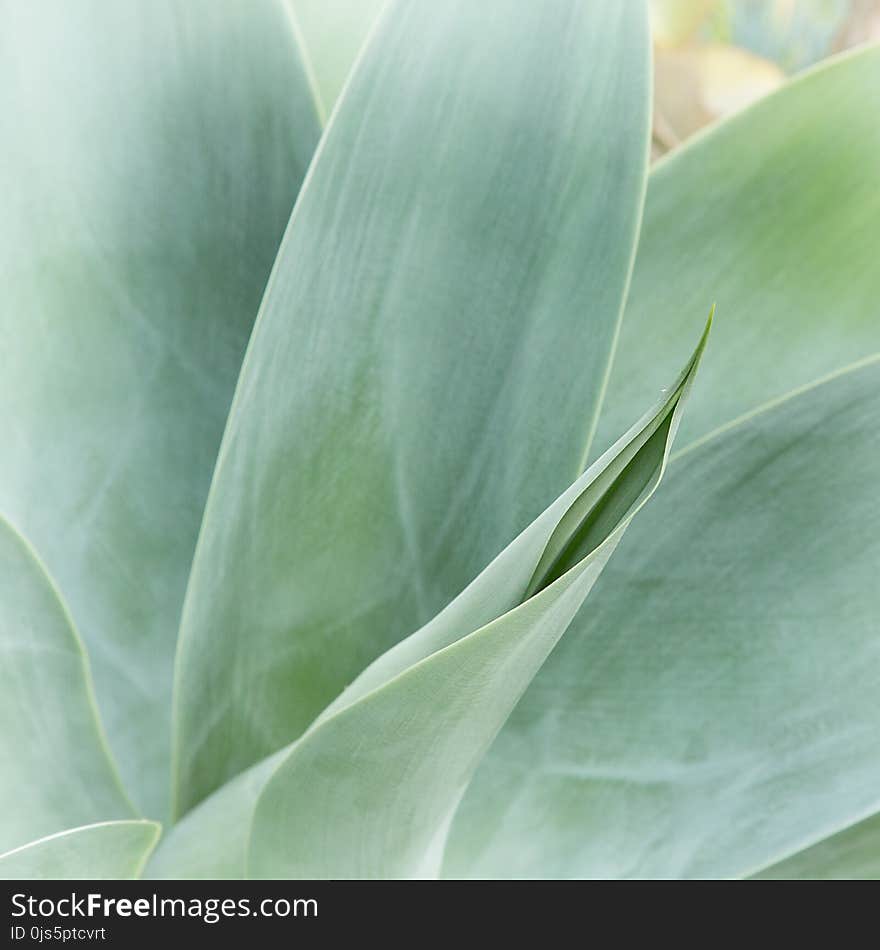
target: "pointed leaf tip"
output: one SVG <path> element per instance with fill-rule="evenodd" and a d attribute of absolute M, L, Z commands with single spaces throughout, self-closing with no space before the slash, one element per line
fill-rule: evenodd
<path fill-rule="evenodd" d="M 560 521 L 550 538 L 523 597 L 523 602 L 548 587 L 593 552 L 635 515 L 659 484 L 679 424 L 681 412 L 704 352 L 714 315 L 714 304 L 702 334 L 690 358 L 672 386 L 661 391 L 663 398 L 584 475 L 585 487 Z"/>

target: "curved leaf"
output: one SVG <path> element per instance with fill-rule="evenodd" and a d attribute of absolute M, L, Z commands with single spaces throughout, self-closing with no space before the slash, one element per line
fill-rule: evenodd
<path fill-rule="evenodd" d="M 876 219 L 879 199 L 880 131 L 864 108 L 864 95 L 880 83 L 880 49 L 867 49 L 823 66 L 705 135 L 656 167 L 650 178 L 640 250 L 596 445 L 603 445 L 649 379 L 656 383 L 681 339 L 692 330 L 686 304 L 711 286 L 729 317 L 718 322 L 717 343 L 701 374 L 704 398 L 697 398 L 682 435 L 685 444 L 771 397 L 880 347 L 876 306 L 878 290 Z M 649 728 L 632 720 L 633 712 L 614 707 L 624 721 L 612 724 L 600 697 L 590 703 L 554 660 L 542 671 L 481 770 L 452 841 L 448 873 L 489 873 L 501 866 L 507 874 L 599 874 L 684 873 L 686 856 L 645 857 L 646 848 L 663 849 L 687 822 L 715 827 L 715 808 L 706 800 L 706 817 L 695 817 L 692 800 L 684 796 L 657 817 L 666 831 L 634 825 L 633 837 L 586 848 L 581 840 L 595 827 L 592 818 L 578 824 L 586 808 L 600 806 L 592 795 L 593 754 L 581 739 L 593 728 L 587 718 L 592 712 L 609 736 L 616 730 L 623 745 L 632 730 Z M 601 653 L 593 627 L 606 604 L 609 624 L 647 592 L 653 603 L 669 567 L 642 562 L 643 578 L 606 576 L 595 594 L 590 623 L 575 621 L 561 653 L 579 670 Z M 504 833 L 495 827 L 478 827 L 495 789 L 529 780 Z M 684 573 L 690 559 L 676 576 L 683 588 L 679 595 L 697 615 L 709 618 L 715 595 L 700 587 L 701 569 L 695 564 L 693 580 Z M 621 790 L 637 789 L 644 775 L 644 801 L 651 802 L 652 758 L 645 749 L 646 768 L 639 768 L 635 754 L 618 780 Z M 690 627 L 657 633 L 657 642 L 632 647 L 660 666 Z M 819 642 L 839 622 L 820 612 L 809 634 Z M 862 494 L 846 501 L 828 497 L 832 509 L 861 504 L 870 518 L 871 500 Z M 528 758 L 538 764 L 533 779 L 525 779 L 519 770 Z M 712 675 L 692 657 L 697 682 Z M 720 494 L 704 484 L 707 511 Z M 603 797 L 614 784 L 611 776 L 595 784 Z M 564 832 L 548 814 L 557 810 L 569 823 Z M 558 756 L 552 745 L 559 746 L 565 775 L 554 777 Z M 707 743 L 695 736 L 693 744 L 702 757 Z M 748 504 L 760 507 L 763 499 L 755 492 Z M 776 558 L 792 556 L 777 543 Z M 672 724 L 681 732 L 687 727 L 673 715 Z"/>
<path fill-rule="evenodd" d="M 745 875 L 779 860 L 876 810 L 880 765 L 877 755 L 879 658 L 877 618 L 880 614 L 880 505 L 876 487 L 880 481 L 880 357 L 875 357 L 747 417 L 673 458 L 664 486 L 630 531 L 591 596 L 590 607 L 542 671 L 483 764 L 456 818 L 445 868 L 450 876 L 724 877 Z"/>
<path fill-rule="evenodd" d="M 584 441 L 605 377 L 637 229 L 647 145 L 647 34 L 643 5 L 563 0 L 524 7 L 512 18 L 504 2 L 409 0 L 388 8 L 325 135 L 288 229 L 243 369 L 213 483 L 186 600 L 179 650 L 175 724 L 179 810 L 185 811 L 229 778 L 294 739 L 367 663 L 439 611 L 581 469 Z"/>
<path fill-rule="evenodd" d="M 251 3 L 246 0 L 81 0 L 75 3 L 1 1 L 0 16 L 0 191 L 4 196 L 0 235 L 0 412 L 4 422 L 4 444 L 0 460 L 0 507 L 34 540 L 64 592 L 92 654 L 98 696 L 120 767 L 142 806 L 161 815 L 167 798 L 172 659 L 183 592 L 210 476 L 246 340 L 295 194 L 319 134 L 318 123 L 282 0 Z"/>
<path fill-rule="evenodd" d="M 696 316 L 709 289 L 719 305 L 715 344 L 701 375 L 694 405 L 681 434 L 683 445 L 767 401 L 880 349 L 880 275 L 877 221 L 880 216 L 880 124 L 866 103 L 880 99 L 880 47 L 846 55 L 809 73 L 660 162 L 650 176 L 643 226 L 634 274 L 595 447 L 604 448 L 677 364 L 678 356 L 700 328 Z"/>
<path fill-rule="evenodd" d="M 109 817 L 130 817 L 133 813 L 110 758 L 96 711 L 87 657 L 54 585 L 31 547 L 7 522 L 0 518 L 0 776 L 0 850 L 4 851 L 70 826 Z"/>
<path fill-rule="evenodd" d="M 478 763 L 522 694 L 563 634 L 604 568 L 628 526 L 658 485 L 706 339 L 705 332 L 696 353 L 668 395 L 519 537 L 434 621 L 374 663 L 316 722 L 277 767 L 257 800 L 246 867 L 251 876 L 270 878 L 405 878 L 438 876 L 451 819 Z"/>
<path fill-rule="evenodd" d="M 135 879 L 139 877 L 142 869 L 160 834 L 161 826 L 154 822 L 140 820 L 104 822 L 67 830 L 34 842 L 0 856 L 0 880 L 104 880 Z"/>
<path fill-rule="evenodd" d="M 655 488 L 705 343 L 705 334 L 687 367 L 665 397 L 516 539 L 437 617 L 375 661 L 321 714 L 303 738 L 229 782 L 190 811 L 162 842 L 147 872 L 151 877 L 243 877 L 246 870 L 249 831 L 255 806 L 270 782 L 269 798 L 261 806 L 260 836 L 255 855 L 258 873 L 323 875 L 396 873 L 410 875 L 432 871 L 424 862 L 426 849 L 438 860 L 447 809 L 461 791 L 449 788 L 455 768 L 462 782 L 501 721 L 546 651 L 565 629 L 566 617 L 586 595 L 632 517 Z M 314 807 L 335 807 L 344 788 L 357 797 L 374 796 L 370 808 L 361 809 L 353 830 L 337 815 L 323 843 L 296 827 Z M 421 819 L 393 828 L 404 796 L 402 783 L 395 783 L 393 768 L 412 767 L 440 744 L 448 753 L 420 763 L 421 779 L 408 789 L 409 806 L 421 811 Z M 558 562 L 558 552 L 577 550 L 577 561 L 563 577 L 552 580 L 544 565 Z M 339 761 L 327 790 L 321 786 L 327 774 L 310 760 L 329 757 Z M 425 692 L 446 691 L 448 703 L 423 704 Z M 402 719 L 406 726 L 391 746 L 386 732 Z M 465 654 L 473 653 L 466 665 L 479 683 L 456 671 Z M 299 792 L 303 795 L 303 814 L 298 818 L 289 812 Z M 362 836 L 373 839 L 370 847 L 360 850 L 350 842 Z M 424 773 L 433 769 L 442 774 L 426 780 Z M 427 848 L 426 839 L 436 836 L 434 849 Z M 348 748 L 361 729 L 361 741 Z"/>
<path fill-rule="evenodd" d="M 586 558 L 599 552 L 621 525 L 625 526 L 657 486 L 668 449 L 677 431 L 683 406 L 703 356 L 714 313 L 713 307 L 702 336 L 687 365 L 661 399 L 571 486 L 489 564 L 444 610 L 413 634 L 393 647 L 364 670 L 315 720 L 315 726 L 455 641 L 500 617 L 542 592 L 575 566 L 587 569 Z M 608 558 L 603 555 L 590 562 L 597 570 L 591 584 Z"/>

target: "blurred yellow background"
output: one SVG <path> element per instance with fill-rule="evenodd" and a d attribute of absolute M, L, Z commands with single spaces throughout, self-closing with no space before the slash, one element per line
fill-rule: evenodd
<path fill-rule="evenodd" d="M 658 158 L 713 121 L 774 90 L 786 77 L 831 55 L 861 43 L 880 40 L 880 0 L 650 0 L 655 47 L 655 100 L 652 157 Z"/>

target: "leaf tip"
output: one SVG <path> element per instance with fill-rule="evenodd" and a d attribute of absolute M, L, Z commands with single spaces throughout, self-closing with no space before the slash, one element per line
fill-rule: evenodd
<path fill-rule="evenodd" d="M 710 308 L 704 329 L 695 350 L 692 360 L 692 369 L 695 369 L 701 358 L 705 349 L 713 325 L 716 306 L 714 301 Z"/>

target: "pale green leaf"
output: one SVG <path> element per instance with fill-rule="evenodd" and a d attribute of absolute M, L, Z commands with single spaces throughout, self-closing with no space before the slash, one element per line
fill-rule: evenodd
<path fill-rule="evenodd" d="M 436 620 L 370 668 L 318 719 L 275 770 L 257 801 L 246 865 L 249 876 L 271 878 L 417 878 L 438 876 L 450 822 L 474 771 L 516 703 L 570 623 L 612 555 L 631 520 L 657 488 L 705 342 L 705 333 L 696 352 L 669 394 L 496 559 Z"/>
<path fill-rule="evenodd" d="M 254 809 L 258 798 L 267 781 L 289 752 L 289 748 L 285 747 L 229 781 L 191 810 L 164 835 L 145 870 L 144 877 L 151 879 L 242 879 L 246 877 L 246 857 Z"/>
<path fill-rule="evenodd" d="M 10 525 L 0 517 L 0 735 L 0 852 L 69 827 L 109 817 L 129 817 L 134 814 L 111 761 L 95 707 L 91 677 L 83 645 L 53 584 L 30 544 Z"/>
<path fill-rule="evenodd" d="M 714 676 L 748 683 L 751 670 L 735 645 L 735 603 L 717 604 L 721 572 L 732 574 L 757 631 L 766 631 L 774 662 L 755 681 L 755 690 L 770 690 L 774 675 L 781 700 L 797 691 L 781 658 L 792 627 L 811 644 L 804 662 L 838 662 L 840 699 L 823 692 L 831 712 L 846 709 L 843 679 L 852 661 L 835 653 L 835 632 L 844 624 L 859 656 L 871 648 L 864 638 L 867 590 L 858 593 L 851 612 L 834 613 L 834 586 L 805 592 L 816 599 L 816 616 L 785 620 L 758 570 L 767 558 L 787 564 L 785 601 L 809 584 L 798 576 L 797 557 L 817 544 L 811 523 L 794 516 L 774 537 L 767 531 L 768 551 L 751 561 L 739 548 L 721 551 L 714 567 L 665 547 L 656 564 L 648 560 L 650 525 L 640 525 L 626 545 L 646 544 L 645 552 L 630 554 L 630 571 L 606 575 L 594 595 L 589 619 L 575 621 L 560 655 L 543 670 L 483 766 L 453 834 L 448 869 L 450 874 L 615 875 L 746 872 L 763 862 L 739 867 L 740 849 L 725 856 L 726 844 L 704 845 L 699 857 L 687 851 L 702 834 L 731 823 L 728 807 L 711 798 L 725 783 L 731 799 L 743 783 L 738 756 L 726 762 L 723 743 L 713 756 L 703 720 L 725 716 L 714 727 L 744 745 L 747 741 L 735 702 L 719 709 Z M 691 325 L 685 307 L 711 287 L 721 306 L 715 342 L 682 434 L 685 445 L 769 399 L 880 348 L 877 216 L 880 211 L 880 130 L 863 102 L 880 83 L 880 50 L 870 48 L 818 69 L 661 162 L 650 177 L 641 245 L 597 443 L 604 444 L 643 391 L 645 378 L 658 382 Z M 682 505 L 689 490 L 704 501 L 704 522 L 689 529 L 700 539 L 714 532 L 735 542 L 775 500 L 764 498 L 753 479 L 735 489 L 744 512 L 731 512 L 720 484 L 690 485 L 674 496 Z M 673 678 L 667 688 L 691 699 L 650 692 L 631 709 L 625 691 L 643 687 L 624 675 L 611 704 L 607 688 L 587 699 L 593 678 L 572 685 L 563 664 L 614 680 L 625 648 L 635 652 L 634 669 L 654 667 L 659 675 L 679 650 L 681 675 L 692 674 L 692 685 Z M 768 833 L 765 860 L 781 858 L 857 819 L 842 799 L 843 818 L 810 811 L 810 789 L 805 782 L 802 835 L 782 821 L 778 853 Z M 851 494 L 827 495 L 829 519 L 871 518 L 876 493 L 858 483 Z M 854 556 L 843 534 L 827 540 L 828 574 L 835 577 Z M 758 800 L 746 790 L 742 800 L 773 829 L 784 807 L 770 797 Z M 670 500 L 678 475 L 674 465 L 653 517 L 675 518 Z M 821 458 L 821 444 L 801 446 L 805 464 L 848 466 L 855 462 Z M 657 614 L 664 623 L 637 636 L 628 616 Z M 499 794 L 523 785 L 507 811 L 496 808 Z M 868 552 L 851 583 L 879 569 Z M 760 755 L 775 757 L 775 750 L 758 744 L 749 760 L 760 770 Z M 717 770 L 717 777 L 693 778 L 687 764 Z M 684 618 L 654 608 L 673 599 Z M 655 755 L 670 757 L 677 742 L 677 761 L 655 767 Z M 743 707 L 766 700 L 745 690 Z M 783 741 L 799 741 L 799 730 L 791 723 Z M 719 641 L 694 633 L 694 618 Z M 691 782 L 709 792 L 677 795 Z M 622 834 L 608 834 L 615 822 L 624 822 Z M 794 781 L 786 792 L 798 799 Z M 691 539 L 678 532 L 685 550 Z M 877 438 L 867 427 L 863 439 Z"/>
<path fill-rule="evenodd" d="M 532 686 L 483 764 L 456 818 L 445 869 L 450 876 L 725 877 L 749 875 L 877 811 L 880 654 L 878 639 L 880 555 L 880 357 L 874 357 L 739 420 L 673 458 L 663 487 L 631 529 L 591 596 L 589 605 Z"/>
<path fill-rule="evenodd" d="M 160 834 L 161 826 L 154 822 L 140 820 L 136 821 L 112 821 L 93 824 L 64 831 L 33 842 L 0 856 L 0 880 L 113 880 L 138 878 L 144 865 Z"/>
<path fill-rule="evenodd" d="M 680 413 L 703 355 L 714 312 L 714 306 L 700 341 L 686 367 L 661 399 L 567 490 L 489 564 L 445 609 L 414 634 L 397 644 L 366 668 L 316 720 L 316 725 L 381 686 L 409 668 L 527 601 L 579 563 L 582 571 L 593 571 L 588 584 L 592 585 L 612 552 L 606 542 L 621 525 L 625 525 L 656 487 L 667 450 L 679 425 Z M 588 563 L 585 558 L 593 552 L 593 559 Z"/>
<path fill-rule="evenodd" d="M 643 5 L 562 0 L 510 10 L 507 2 L 408 0 L 387 8 L 326 132 L 287 231 L 246 359 L 215 474 L 184 609 L 175 700 L 178 811 L 185 811 L 237 773 L 291 741 L 375 657 L 437 613 L 578 474 L 605 379 L 639 219 L 647 144 L 647 30 Z"/>
<path fill-rule="evenodd" d="M 0 0 L 0 339 L 0 413 L 5 425 L 0 463 L 0 506 L 34 542 L 62 589 L 92 654 L 98 698 L 121 770 L 142 807 L 160 815 L 167 806 L 172 663 L 181 603 L 202 509 L 242 354 L 278 244 L 320 129 L 282 0 L 78 0 L 74 2 Z"/>
<path fill-rule="evenodd" d="M 880 101 L 880 47 L 849 54 L 809 73 L 660 162 L 651 173 L 635 270 L 595 446 L 600 451 L 640 408 L 650 387 L 661 385 L 677 365 L 678 356 L 699 329 L 698 314 L 709 292 L 719 305 L 716 339 L 701 374 L 693 407 L 680 437 L 685 444 L 767 401 L 880 350 L 880 246 L 877 223 L 880 218 L 880 123 L 869 103 Z"/>
<path fill-rule="evenodd" d="M 268 799 L 262 803 L 255 859 L 257 873 L 328 876 L 393 874 L 411 876 L 436 871 L 445 822 L 470 771 L 520 693 L 600 573 L 630 520 L 656 487 L 705 343 L 705 333 L 689 364 L 664 397 L 599 460 L 522 533 L 435 619 L 372 663 L 318 718 L 303 738 L 229 782 L 190 811 L 163 840 L 147 872 L 150 877 L 242 877 L 246 872 L 248 836 L 254 808 L 269 781 Z M 407 773 L 409 808 L 419 809 L 421 816 L 394 827 L 405 794 L 395 768 Z M 572 567 L 556 577 L 560 551 L 570 555 Z M 316 817 L 311 809 L 341 806 L 339 815 Z M 351 817 L 348 796 L 359 800 L 370 797 Z M 323 764 L 328 758 L 336 764 L 330 777 Z M 372 839 L 368 847 L 358 845 L 360 837 Z M 388 731 L 400 732 L 390 744 Z"/>
<path fill-rule="evenodd" d="M 752 876 L 757 879 L 775 880 L 810 879 L 880 880 L 880 813 L 876 809 L 871 816 L 824 838 L 816 843 Z"/>

